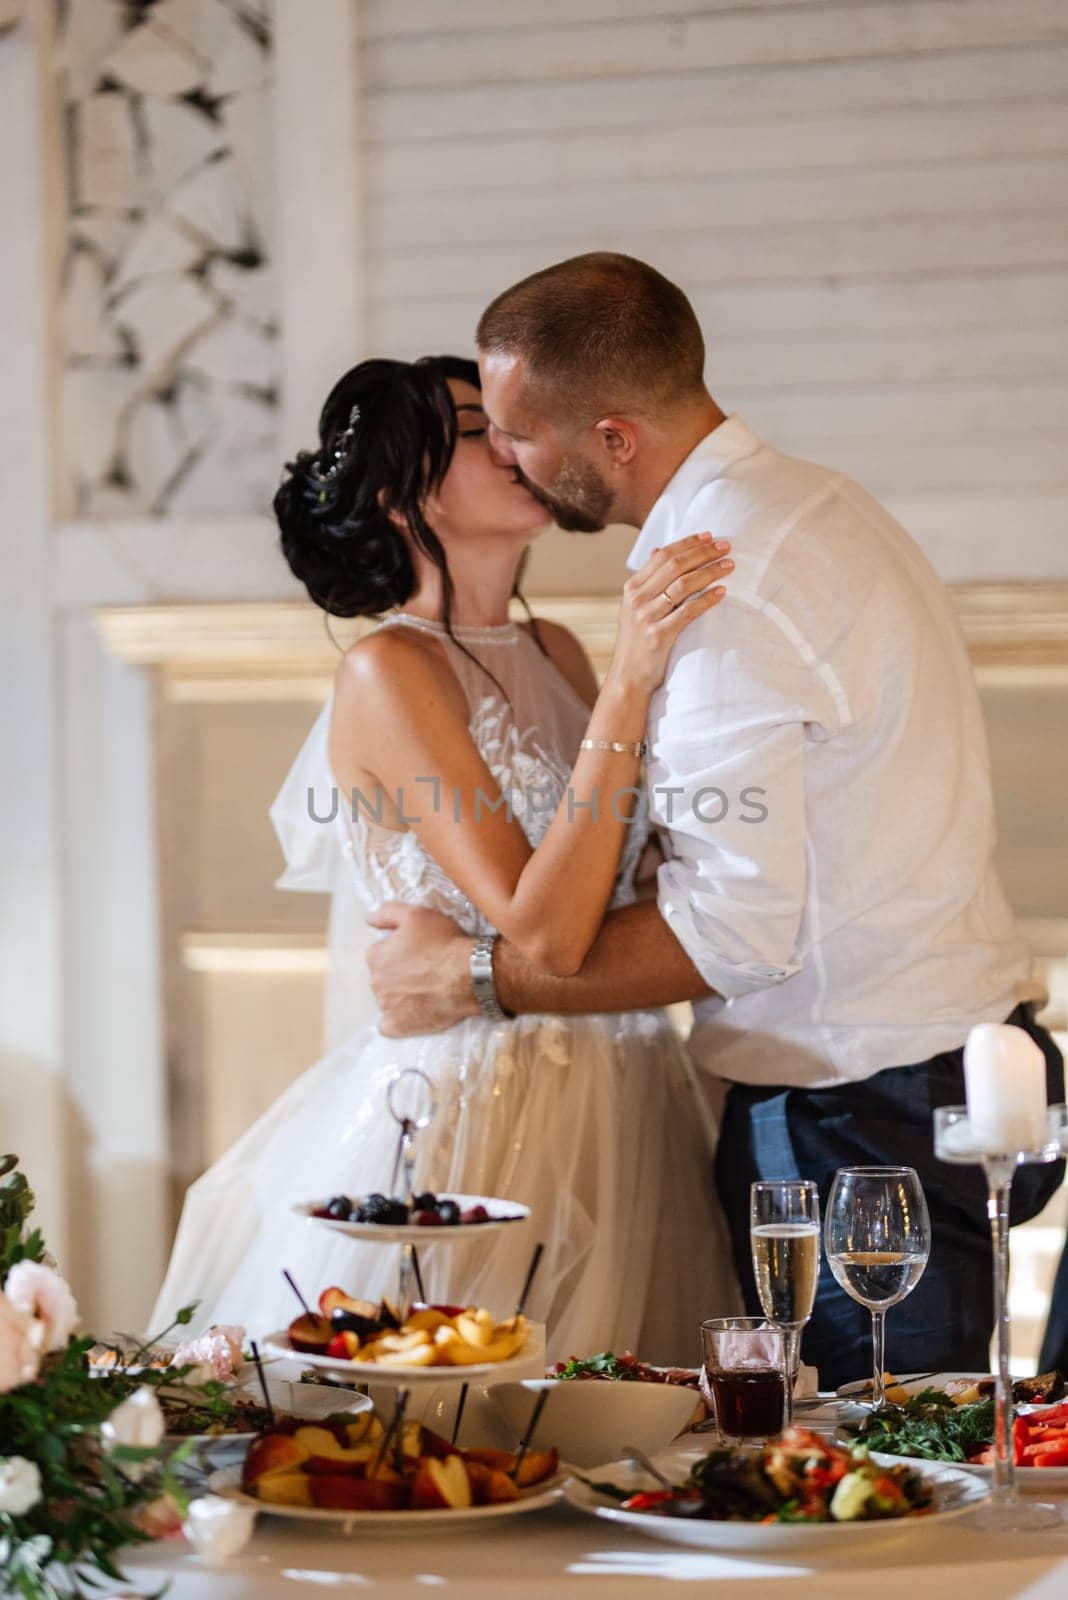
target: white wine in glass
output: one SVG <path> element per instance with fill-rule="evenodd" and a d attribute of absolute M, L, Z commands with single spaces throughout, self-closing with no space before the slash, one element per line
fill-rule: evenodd
<path fill-rule="evenodd" d="M 817 1185 L 804 1179 L 755 1182 L 751 1187 L 751 1247 L 753 1267 L 760 1304 L 768 1320 L 782 1329 L 785 1355 L 786 1425 L 792 1420 L 792 1397 L 799 1364 L 801 1333 L 813 1310 L 819 1274 L 820 1250 L 819 1207 Z"/>
<path fill-rule="evenodd" d="M 850 1297 L 871 1312 L 873 1349 L 873 1410 L 884 1404 L 884 1332 L 886 1311 L 912 1292 L 924 1272 L 930 1252 L 931 1230 L 923 1188 L 914 1169 L 905 1167 L 857 1167 L 838 1170 L 829 1195 L 825 1227 L 825 1248 L 834 1278 Z"/>

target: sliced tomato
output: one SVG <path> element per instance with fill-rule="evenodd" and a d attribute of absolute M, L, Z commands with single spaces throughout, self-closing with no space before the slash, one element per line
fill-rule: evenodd
<path fill-rule="evenodd" d="M 1012 1439 L 1014 1462 L 1019 1465 L 1023 1460 L 1030 1440 L 1030 1432 L 1027 1417 L 1016 1417 L 1013 1424 Z"/>

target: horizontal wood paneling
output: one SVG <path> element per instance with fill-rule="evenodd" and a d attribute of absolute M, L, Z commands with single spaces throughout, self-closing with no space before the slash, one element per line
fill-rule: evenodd
<path fill-rule="evenodd" d="M 887 0 L 881 4 L 858 5 L 846 2 L 810 8 L 744 8 L 723 12 L 545 26 L 531 8 L 507 28 L 442 31 L 368 41 L 367 68 L 382 89 L 476 82 L 526 82 L 548 78 L 582 78 L 667 72 L 878 58 L 1028 43 L 1068 41 L 1068 13 L 1060 0 Z"/>
<path fill-rule="evenodd" d="M 1033 563 L 1044 539 L 1052 545 L 1042 570 L 1068 570 L 1064 488 L 1068 486 L 1068 217 L 1068 5 L 1062 0 L 629 0 L 547 0 L 533 8 L 514 0 L 367 0 L 362 12 L 374 352 L 410 356 L 429 349 L 470 349 L 479 310 L 501 287 L 553 260 L 598 247 L 639 254 L 684 285 L 704 325 L 712 392 L 788 449 L 839 466 L 923 520 L 913 528 L 954 577 L 967 576 L 967 559 L 998 559 L 1007 505 L 1018 509 L 1019 550 Z"/>
<path fill-rule="evenodd" d="M 976 104 L 997 115 L 999 107 L 1065 93 L 1068 48 L 1061 44 L 1009 45 L 997 50 L 972 51 L 963 36 L 959 51 L 929 58 L 920 56 L 761 69 L 721 70 L 647 77 L 641 74 L 576 82 L 565 79 L 529 85 L 472 82 L 436 90 L 388 90 L 372 76 L 368 77 L 365 113 L 368 137 L 376 144 L 387 140 L 403 142 L 458 136 L 492 139 L 520 131 L 543 136 L 582 129 L 687 126 L 713 119 L 752 118 L 757 111 L 772 120 L 853 110 L 865 114 L 883 106 L 898 109 Z"/>

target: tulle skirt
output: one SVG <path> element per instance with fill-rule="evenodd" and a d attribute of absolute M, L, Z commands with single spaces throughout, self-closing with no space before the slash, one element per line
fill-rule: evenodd
<path fill-rule="evenodd" d="M 311 1302 L 332 1283 L 368 1300 L 396 1292 L 399 1248 L 354 1241 L 290 1213 L 293 1202 L 339 1193 L 390 1192 L 398 1130 L 386 1107 L 387 1086 L 398 1069 L 417 1066 L 434 1084 L 437 1114 L 416 1142 L 416 1188 L 502 1196 L 530 1206 L 531 1222 L 457 1245 L 421 1248 L 421 1271 L 431 1300 L 485 1305 L 501 1317 L 513 1311 L 536 1241 L 546 1244 L 527 1314 L 546 1323 L 549 1360 L 627 1348 L 656 1363 L 696 1365 L 700 1358 L 699 1321 L 738 1309 L 730 1251 L 712 1180 L 713 1128 L 692 1063 L 667 1017 L 658 1011 L 580 1017 L 532 1016 L 498 1024 L 472 1018 L 441 1034 L 395 1041 L 369 1028 L 313 1065 L 190 1189 L 151 1329 L 168 1324 L 180 1306 L 199 1300 L 192 1332 L 215 1322 L 243 1324 L 253 1338 L 285 1326 L 300 1310 L 281 1274 L 287 1267 Z"/>

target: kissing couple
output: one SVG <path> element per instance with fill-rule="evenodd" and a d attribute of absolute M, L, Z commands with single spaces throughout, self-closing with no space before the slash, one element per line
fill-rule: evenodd
<path fill-rule="evenodd" d="M 389 1190 L 396 1135 L 385 1101 L 395 1071 L 415 1067 L 431 1082 L 436 1112 L 418 1140 L 418 1183 L 439 1192 L 508 1196 L 532 1208 L 526 1237 L 506 1231 L 424 1259 L 428 1298 L 505 1308 L 515 1300 L 534 1238 L 546 1246 L 531 1302 L 553 1360 L 612 1348 L 665 1364 L 696 1364 L 701 1319 L 755 1304 L 749 1241 L 749 1184 L 765 1178 L 812 1178 L 824 1197 L 841 1165 L 915 1166 L 926 1190 L 934 1242 L 926 1275 L 888 1329 L 891 1367 L 986 1370 L 991 1327 L 990 1259 L 980 1174 L 939 1168 L 932 1151 L 932 1109 L 963 1099 L 961 1048 L 972 1023 L 1012 1020 L 1046 1052 L 1051 1099 L 1064 1095 L 1061 1056 L 1032 1015 L 1028 952 L 995 874 L 993 808 L 981 708 L 951 600 L 917 546 L 878 502 L 843 474 L 787 456 L 721 409 L 706 387 L 703 334 L 685 293 L 646 263 L 599 252 L 553 265 L 498 295 L 478 322 L 477 359 L 364 360 L 339 379 L 321 411 L 318 447 L 291 462 L 274 501 L 286 561 L 325 613 L 379 621 L 340 657 L 333 690 L 271 811 L 288 862 L 281 886 L 332 893 L 331 1047 L 189 1191 L 158 1315 L 200 1294 L 200 1320 L 269 1329 L 290 1318 L 281 1268 L 292 1261 L 315 1291 L 335 1282 L 372 1301 L 393 1287 L 390 1254 L 296 1222 L 290 1201 Z M 550 522 L 580 534 L 623 523 L 637 528 L 612 662 L 600 688 L 580 640 L 527 608 L 519 586 L 528 547 Z M 803 1352 L 830 1385 L 869 1371 L 869 1316 L 824 1274 Z M 1021 1216 L 1035 1214 L 1060 1180 L 1060 1167 L 1022 1168 L 1013 1195 Z M 379 1015 L 361 1028 L 344 1000 L 363 981 L 358 927 L 380 930 L 367 952 Z M 695 1005 L 688 1048 L 664 1008 L 682 1000 Z M 375 805 L 316 809 L 329 790 L 376 797 Z M 716 1135 L 711 1084 L 728 1085 Z"/>

